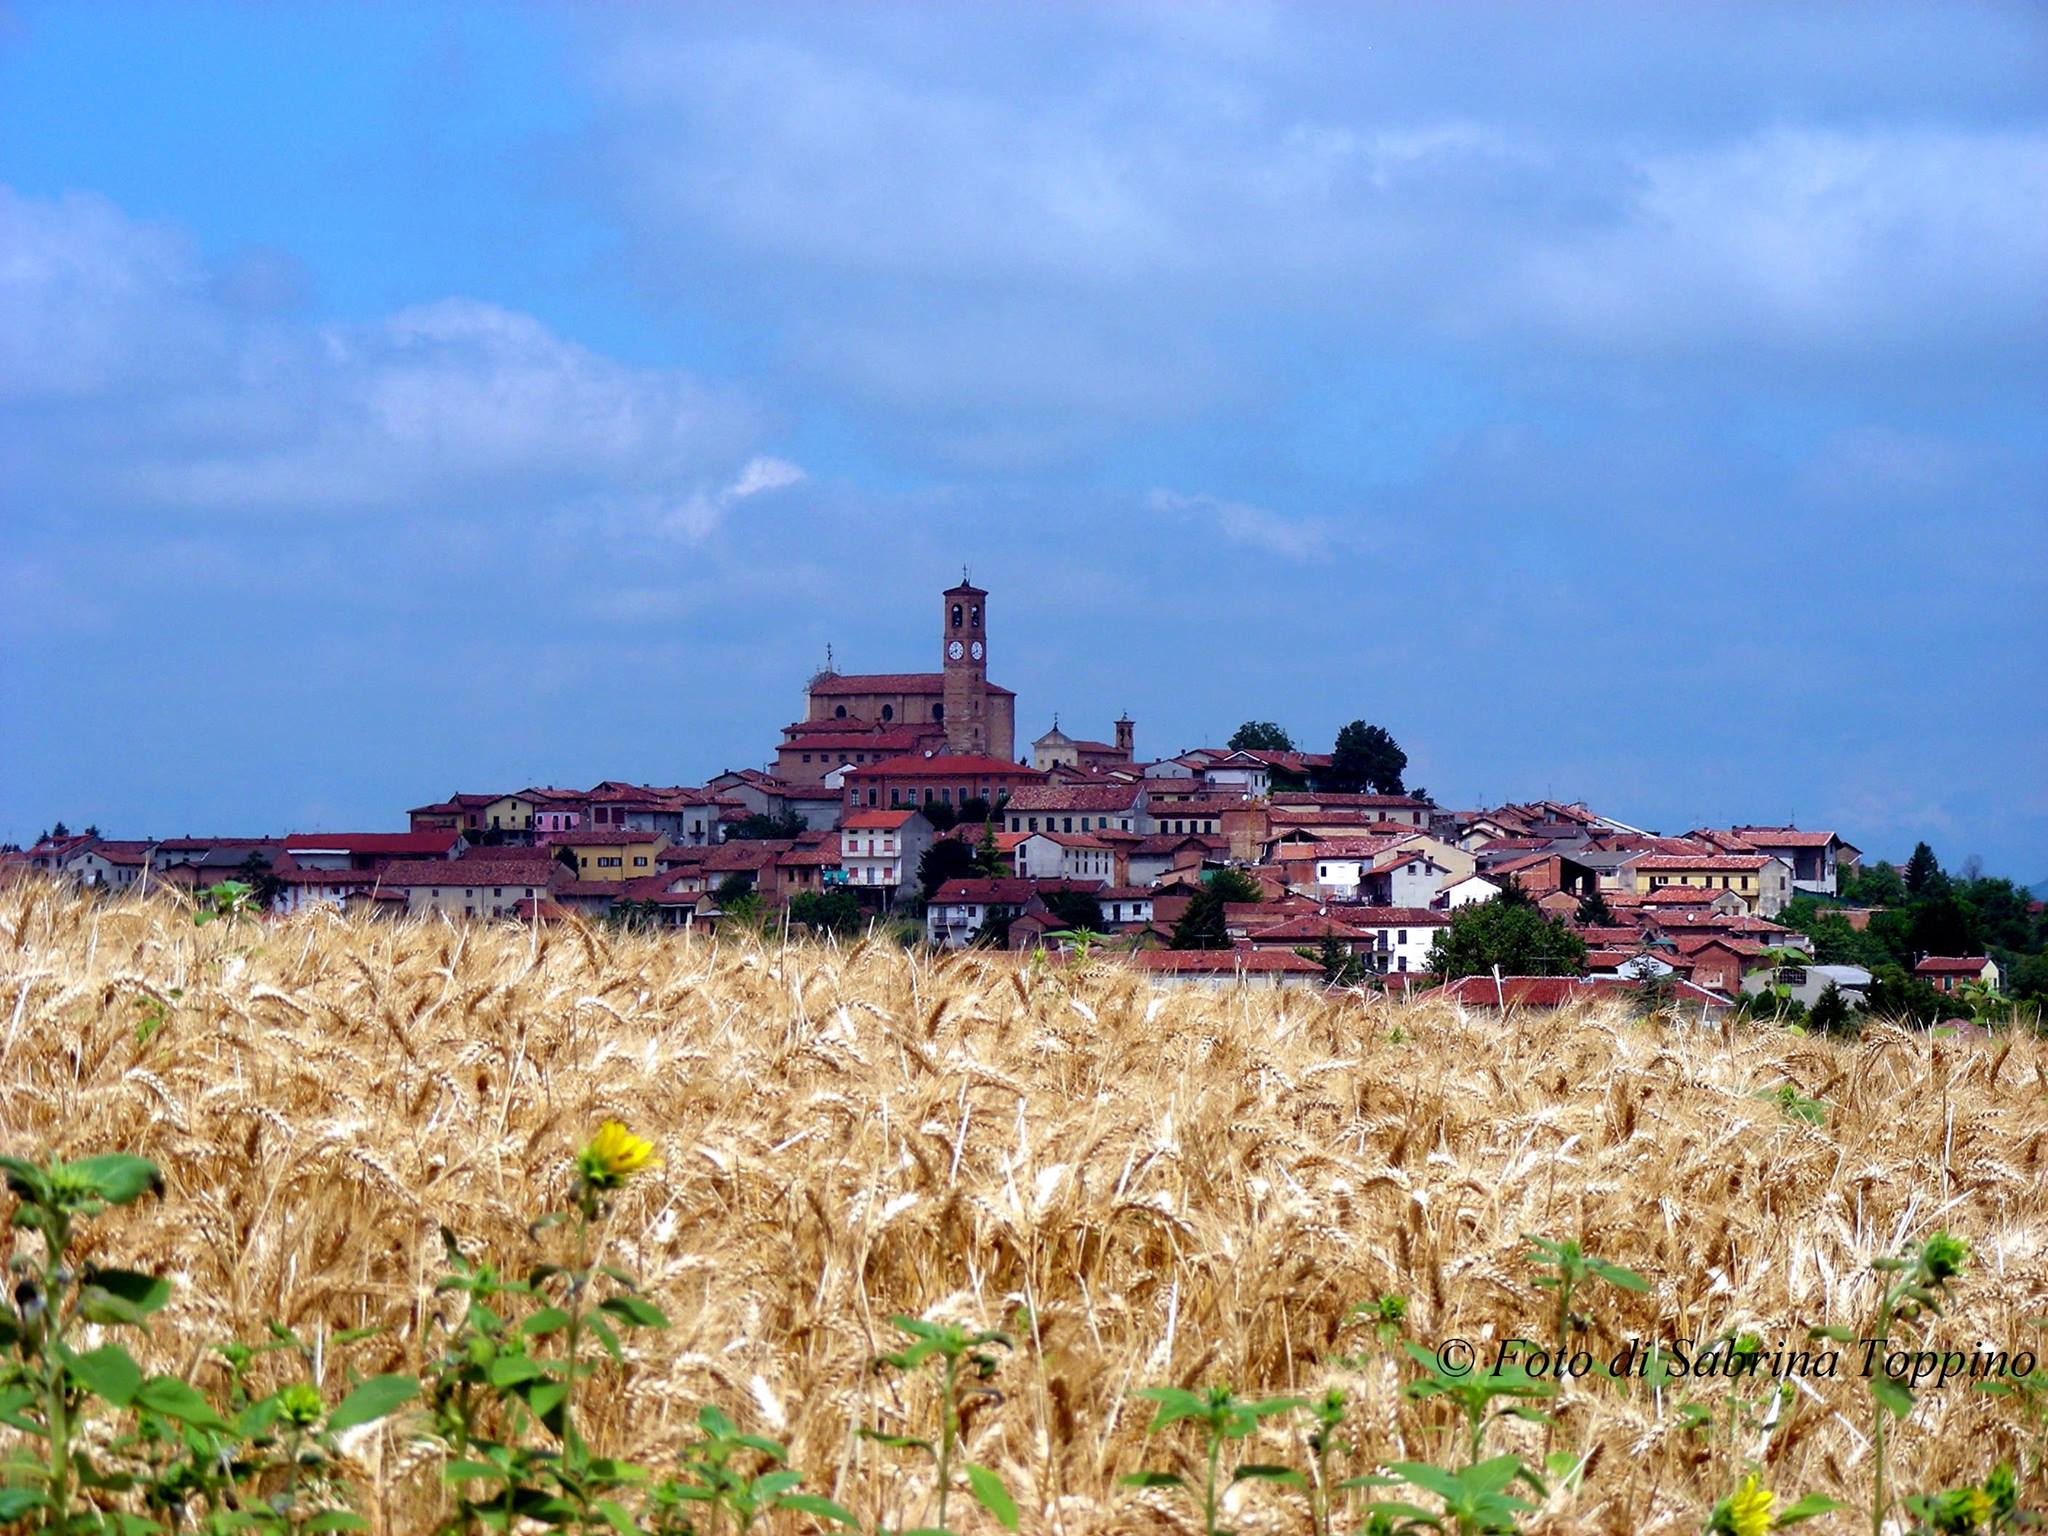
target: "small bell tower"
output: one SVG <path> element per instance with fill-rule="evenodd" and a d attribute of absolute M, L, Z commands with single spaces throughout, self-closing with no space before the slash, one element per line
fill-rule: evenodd
<path fill-rule="evenodd" d="M 989 750 L 986 591 L 971 584 L 964 568 L 961 583 L 942 594 L 942 629 L 943 723 L 949 753 L 987 755 Z"/>

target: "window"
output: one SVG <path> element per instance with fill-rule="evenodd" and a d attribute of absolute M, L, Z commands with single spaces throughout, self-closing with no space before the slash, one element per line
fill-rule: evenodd
<path fill-rule="evenodd" d="M 880 714 L 881 721 L 887 722 L 893 720 L 894 712 L 893 706 L 885 704 L 881 707 Z"/>
<path fill-rule="evenodd" d="M 635 867 L 645 867 L 648 863 L 648 859 L 644 856 L 634 856 L 634 863 Z"/>
<path fill-rule="evenodd" d="M 503 888 L 494 888 L 493 893 L 494 897 L 502 898 L 503 893 Z"/>
<path fill-rule="evenodd" d="M 979 605 L 975 604 L 971 606 L 971 627 L 977 630 L 981 627 L 981 615 Z"/>
<path fill-rule="evenodd" d="M 1028 830 L 1034 834 L 1039 830 L 1038 823 L 1038 818 L 1034 816 L 1028 819 Z M 1013 831 L 1015 829 L 1013 824 Z"/>
<path fill-rule="evenodd" d="M 934 722 L 943 722 L 944 716 L 944 706 L 942 702 L 936 703 L 932 706 L 932 718 Z"/>
<path fill-rule="evenodd" d="M 1071 816 L 1064 818 L 1063 831 L 1070 833 L 1074 830 L 1073 825 L 1073 818 Z"/>
<path fill-rule="evenodd" d="M 812 754 L 808 753 L 804 753 L 802 756 L 802 762 L 807 764 L 812 762 Z"/>

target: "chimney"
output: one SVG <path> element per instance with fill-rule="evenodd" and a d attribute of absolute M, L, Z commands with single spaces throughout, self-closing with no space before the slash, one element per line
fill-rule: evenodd
<path fill-rule="evenodd" d="M 1114 724 L 1114 745 L 1125 761 L 1134 760 L 1134 723 L 1126 711 Z"/>

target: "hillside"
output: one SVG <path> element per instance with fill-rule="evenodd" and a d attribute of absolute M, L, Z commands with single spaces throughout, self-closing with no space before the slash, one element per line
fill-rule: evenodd
<path fill-rule="evenodd" d="M 1117 1486 L 1142 1466 L 1198 1471 L 1183 1432 L 1151 1438 L 1136 1387 L 1230 1382 L 1255 1394 L 1349 1389 L 1347 1477 L 1392 1460 L 1461 1460 L 1448 1406 L 1400 1394 L 1418 1367 L 1345 1316 L 1353 1304 L 1402 1295 L 1412 1342 L 1547 1336 L 1552 1308 L 1521 1234 L 1568 1238 L 1647 1279 L 1645 1293 L 1589 1281 L 1573 1303 L 1602 1357 L 1631 1337 L 1706 1340 L 1734 1330 L 1798 1348 L 1812 1325 L 1864 1328 L 1871 1261 L 1947 1226 L 1976 1251 L 1933 1335 L 1945 1347 L 2024 1347 L 2048 1301 L 2048 1051 L 2038 1039 L 1956 1042 L 1876 1024 L 1852 1047 L 1788 1034 L 1659 1025 L 1608 1012 L 1498 1017 L 1376 1000 L 1159 992 L 1110 963 L 1071 976 L 973 952 L 926 963 L 889 946 L 768 948 L 619 936 L 578 926 L 404 926 L 329 917 L 198 927 L 174 904 L 89 900 L 30 885 L 0 890 L 0 1154 L 138 1152 L 161 1166 L 164 1192 L 92 1222 L 89 1258 L 161 1270 L 177 1288 L 137 1358 L 217 1391 L 222 1374 L 206 1343 L 260 1337 L 273 1317 L 322 1344 L 325 1376 L 417 1371 L 445 1345 L 457 1298 L 437 1290 L 442 1229 L 515 1272 L 567 1239 L 527 1224 L 570 1198 L 573 1152 L 609 1117 L 651 1137 L 663 1165 L 626 1184 L 604 1229 L 609 1255 L 668 1316 L 593 1381 L 580 1427 L 603 1453 L 667 1463 L 705 1402 L 789 1443 L 794 1466 L 871 1528 L 931 1524 L 929 1467 L 853 1432 L 930 1433 L 930 1397 L 871 1367 L 897 1312 L 1013 1329 L 1017 1341 L 966 1422 L 968 1452 L 1007 1481 L 1028 1532 L 1199 1528 L 1168 1492 Z M 1733 1434 L 1686 1428 L 1688 1403 L 1729 1422 L 1728 1383 L 1567 1384 L 1551 1428 L 1509 1419 L 1486 1428 L 1487 1451 L 1577 1459 L 1525 1529 L 1614 1532 L 1694 1531 L 1754 1458 L 1783 1502 L 1815 1492 L 1861 1507 L 1805 1529 L 1869 1529 L 1869 1401 L 1861 1381 L 1803 1381 L 1765 1429 L 1755 1382 L 1741 1387 Z M 1892 1478 L 1902 1493 L 1979 1479 L 2027 1443 L 2012 1405 L 1954 1384 L 1928 1391 L 1891 1441 Z M 439 1517 L 441 1451 L 402 1413 L 347 1444 L 359 1507 L 377 1529 L 425 1530 Z M 1241 1483 L 1228 1518 L 1239 1531 L 1305 1529 L 1302 1492 Z M 1302 1465 L 1304 1425 L 1271 1420 L 1252 1459 Z M 1817 1125 L 1763 1097 L 1788 1083 L 1820 1107 Z M 955 1529 L 997 1527 L 958 1498 Z M 287 1372 L 285 1352 L 256 1362 L 261 1382 Z"/>

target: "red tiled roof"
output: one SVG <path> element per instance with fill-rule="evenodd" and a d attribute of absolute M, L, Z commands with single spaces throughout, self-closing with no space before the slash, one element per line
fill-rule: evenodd
<path fill-rule="evenodd" d="M 845 818 L 842 824 L 842 830 L 864 830 L 891 831 L 899 829 L 914 815 L 920 814 L 914 810 L 873 810 L 857 812 Z"/>
<path fill-rule="evenodd" d="M 461 835 L 453 829 L 413 833 L 295 833 L 282 840 L 285 851 L 292 854 L 329 853 L 425 857 L 446 853 Z"/>
<path fill-rule="evenodd" d="M 939 695 L 944 693 L 944 673 L 897 673 L 893 674 L 836 674 L 814 680 L 808 687 L 810 695 L 824 697 L 868 694 Z M 993 684 L 986 684 L 989 695 L 1013 697 L 1013 691 Z"/>
<path fill-rule="evenodd" d="M 651 843 L 661 839 L 665 834 L 652 831 L 637 831 L 621 828 L 593 828 L 572 830 L 551 834 L 543 834 L 549 837 L 551 847 L 612 847 Z"/>
<path fill-rule="evenodd" d="M 382 877 L 379 872 L 366 870 L 308 868 L 274 869 L 273 876 L 282 883 L 297 885 L 339 885 L 370 886 L 379 882 Z M 443 860 L 434 861 L 447 868 L 455 867 L 451 862 Z"/>
<path fill-rule="evenodd" d="M 1046 892 L 1072 891 L 1095 894 L 1103 889 L 1100 882 L 1028 879 L 1017 877 L 972 878 L 949 881 L 942 885 L 932 898 L 932 905 L 959 904 L 1024 906 L 1034 895 Z"/>
<path fill-rule="evenodd" d="M 457 860 L 435 859 L 393 862 L 379 875 L 380 884 L 389 887 L 547 886 L 563 867 L 551 861 L 486 859 L 468 856 Z"/>
<path fill-rule="evenodd" d="M 1988 957 L 1980 956 L 1952 957 L 1931 956 L 1921 959 L 1915 966 L 1916 973 L 1933 974 L 1961 974 L 1980 975 L 1988 963 Z"/>
<path fill-rule="evenodd" d="M 1508 1006 L 1555 1007 L 1580 999 L 1640 991 L 1640 983 L 1630 978 L 1594 977 L 1504 977 L 1498 986 L 1492 976 L 1468 976 L 1436 988 L 1425 996 L 1453 1000 L 1469 1006 L 1492 1007 Z M 1678 996 L 1686 1002 L 1728 1007 L 1731 999 L 1681 979 L 1675 983 Z"/>
<path fill-rule="evenodd" d="M 1739 826 L 1728 830 L 1738 837 L 1748 841 L 1778 847 L 1825 847 L 1829 842 L 1837 840 L 1837 834 L 1830 830 L 1805 830 L 1787 827 Z"/>
<path fill-rule="evenodd" d="M 1321 965 L 1286 948 L 1263 950 L 1246 947 L 1227 950 L 1139 950 L 1128 957 L 1130 963 L 1139 970 L 1167 974 L 1266 974 L 1270 973 L 1321 974 Z"/>
<path fill-rule="evenodd" d="M 1109 845 L 1092 834 L 1041 831 L 1036 833 L 1008 834 L 1023 841 L 1034 837 L 1047 839 L 1062 847 L 1090 849 L 1107 849 Z"/>
<path fill-rule="evenodd" d="M 1756 854 L 1739 854 L 1691 855 L 1652 853 L 1633 861 L 1637 871 L 1650 871 L 1761 870 L 1770 860 L 1768 856 Z"/>
<path fill-rule="evenodd" d="M 1037 771 L 1004 759 L 972 754 L 941 755 L 929 757 L 913 754 L 906 754 L 876 763 L 857 766 L 846 774 L 847 781 L 874 778 L 1012 776 L 1038 780 L 1045 776 Z"/>
<path fill-rule="evenodd" d="M 1345 921 L 1360 927 L 1406 927 L 1449 926 L 1449 913 L 1425 908 L 1358 906 L 1334 903 L 1330 909 L 1333 914 L 1341 914 Z"/>
<path fill-rule="evenodd" d="M 1679 885 L 1669 885 L 1643 893 L 1643 904 L 1651 906 L 1706 906 L 1723 896 L 1735 895 L 1740 899 L 1739 893 L 1699 886 Z"/>
<path fill-rule="evenodd" d="M 1347 859 L 1376 857 L 1389 847 L 1389 838 L 1351 838 L 1324 840 L 1307 845 L 1312 851 L 1302 857 L 1315 858 Z"/>
<path fill-rule="evenodd" d="M 1363 940 L 1372 936 L 1367 930 L 1352 926 L 1331 916 L 1305 913 L 1281 918 L 1274 923 L 1247 929 L 1248 939 L 1255 945 L 1274 943 L 1312 943 L 1327 937 L 1335 937 L 1341 940 Z"/>
<path fill-rule="evenodd" d="M 1133 784 L 1094 785 L 1056 784 L 1025 785 L 1013 791 L 1004 809 L 1006 813 L 1038 812 L 1105 812 L 1129 809 L 1135 805 L 1142 792 L 1141 786 Z"/>

